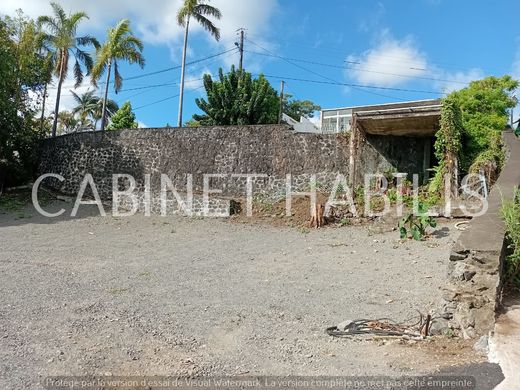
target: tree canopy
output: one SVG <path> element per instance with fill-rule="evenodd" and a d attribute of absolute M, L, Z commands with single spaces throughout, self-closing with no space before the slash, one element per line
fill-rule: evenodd
<path fill-rule="evenodd" d="M 46 58 L 39 54 L 38 48 L 40 42 L 38 28 L 34 22 L 19 13 L 17 18 L 3 17 L 0 21 L 0 162 L 0 170 L 7 170 L 8 174 L 7 180 L 14 183 L 26 176 L 32 169 L 35 157 L 34 148 L 37 142 L 43 135 L 35 118 L 37 104 L 41 98 L 44 85 L 50 80 L 45 64 Z"/>
<path fill-rule="evenodd" d="M 501 134 L 508 121 L 510 109 L 516 106 L 517 102 L 516 98 L 512 97 L 512 92 L 519 86 L 517 81 L 507 75 L 502 77 L 488 77 L 481 80 L 471 82 L 468 87 L 452 93 L 449 98 L 460 107 L 462 114 L 462 124 L 463 128 L 462 141 L 461 168 L 464 173 L 479 168 L 473 164 L 486 159 L 495 159 L 497 164 L 501 165 L 503 161 Z"/>
<path fill-rule="evenodd" d="M 138 124 L 136 120 L 136 117 L 132 110 L 131 103 L 127 101 L 121 107 L 112 117 L 112 121 L 107 130 L 113 130 L 126 129 L 137 128 Z"/>
<path fill-rule="evenodd" d="M 313 118 L 315 112 L 321 110 L 321 106 L 318 105 L 309 100 L 297 100 L 292 98 L 294 97 L 290 94 L 285 94 L 284 97 L 283 108 L 283 112 L 295 120 L 299 121 L 300 117 L 309 118 Z"/>
<path fill-rule="evenodd" d="M 230 72 L 225 75 L 221 67 L 219 71 L 219 79 L 215 81 L 207 73 L 204 77 L 204 85 L 208 99 L 196 99 L 196 104 L 204 113 L 203 115 L 195 114 L 193 119 L 203 125 L 245 125 L 277 123 L 279 102 L 278 95 L 265 77 L 261 75 L 255 80 L 250 73 L 237 71 L 233 65 Z"/>

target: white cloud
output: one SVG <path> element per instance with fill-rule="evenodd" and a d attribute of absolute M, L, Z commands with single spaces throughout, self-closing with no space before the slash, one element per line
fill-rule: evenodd
<path fill-rule="evenodd" d="M 347 57 L 347 66 L 351 68 L 345 72 L 347 78 L 357 83 L 365 85 L 373 85 L 387 87 L 395 87 L 404 85 L 412 81 L 421 81 L 430 88 L 440 92 L 448 93 L 466 86 L 471 81 L 481 79 L 486 75 L 480 68 L 472 68 L 467 70 L 453 71 L 444 69 L 429 62 L 426 54 L 419 50 L 413 39 L 409 37 L 399 40 L 392 37 L 386 29 L 379 34 L 375 45 L 361 54 L 354 54 Z M 517 64 L 520 75 L 520 54 Z"/>
<path fill-rule="evenodd" d="M 140 33 L 146 42 L 156 44 L 164 44 L 181 43 L 183 36 L 183 29 L 177 25 L 176 14 L 183 0 L 151 0 L 145 1 L 129 0 L 61 0 L 61 4 L 67 12 L 81 10 L 86 11 L 90 18 L 84 25 L 85 29 L 105 30 L 110 24 L 121 18 L 130 18 L 135 24 L 136 31 Z M 262 34 L 269 30 L 269 22 L 278 6 L 278 0 L 216 0 L 209 2 L 220 9 L 223 15 L 222 19 L 215 22 L 221 31 L 223 41 L 229 40 L 235 37 L 237 29 L 243 27 L 253 34 Z M 21 5 L 19 0 L 3 0 L 0 4 L 0 13 L 13 14 L 17 8 L 22 8 L 25 13 L 32 17 L 49 14 L 51 10 L 48 2 L 40 0 L 25 0 Z M 189 30 L 193 35 L 202 31 L 201 27 L 194 22 Z"/>
<path fill-rule="evenodd" d="M 391 87 L 404 84 L 414 77 L 421 77 L 428 73 L 428 63 L 425 55 L 416 48 L 412 39 L 397 40 L 390 37 L 388 33 L 384 32 L 381 37 L 379 43 L 374 47 L 359 55 L 354 54 L 347 57 L 347 61 L 350 68 L 347 72 L 347 76 L 358 83 L 366 85 L 375 85 Z"/>

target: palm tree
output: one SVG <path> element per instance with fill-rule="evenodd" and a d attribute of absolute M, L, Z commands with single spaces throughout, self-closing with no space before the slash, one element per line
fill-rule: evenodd
<path fill-rule="evenodd" d="M 47 28 L 48 32 L 43 33 L 43 39 L 47 47 L 51 48 L 54 54 L 54 62 L 55 66 L 54 73 L 58 78 L 57 93 L 55 108 L 54 120 L 52 130 L 52 136 L 55 137 L 57 126 L 60 101 L 62 84 L 68 73 L 70 55 L 74 55 L 75 61 L 73 69 L 76 83 L 75 87 L 79 86 L 83 80 L 83 71 L 81 64 L 85 65 L 88 75 L 92 69 L 93 61 L 89 53 L 84 51 L 79 47 L 92 45 L 97 48 L 99 44 L 95 38 L 88 35 L 82 36 L 76 36 L 79 23 L 84 19 L 88 19 L 87 13 L 79 12 L 67 15 L 63 9 L 59 4 L 52 2 L 53 16 L 40 16 L 38 19 L 38 24 Z"/>
<path fill-rule="evenodd" d="M 204 0 L 184 0 L 183 6 L 179 10 L 177 16 L 177 21 L 179 25 L 185 28 L 184 43 L 182 62 L 181 75 L 180 91 L 179 108 L 178 127 L 182 127 L 182 114 L 183 108 L 184 88 L 185 68 L 187 48 L 189 27 L 190 19 L 193 18 L 219 42 L 220 36 L 220 30 L 206 16 L 211 16 L 217 19 L 220 19 L 222 15 L 219 9 L 204 3 Z"/>
<path fill-rule="evenodd" d="M 55 120 L 60 126 L 60 133 L 69 133 L 74 132 L 78 129 L 79 123 L 79 122 L 75 117 L 73 113 L 68 111 L 62 111 L 57 115 Z"/>
<path fill-rule="evenodd" d="M 130 27 L 130 21 L 127 19 L 123 19 L 113 28 L 109 28 L 106 42 L 97 50 L 97 55 L 96 62 L 92 71 L 92 82 L 95 86 L 97 81 L 102 74 L 107 71 L 106 81 L 101 120 L 101 131 L 105 130 L 106 120 L 107 99 L 112 65 L 114 65 L 114 87 L 116 94 L 120 91 L 123 81 L 118 68 L 118 60 L 127 60 L 130 64 L 137 63 L 143 69 L 145 61 L 142 55 L 143 47 L 142 41 L 132 35 L 132 31 Z"/>
<path fill-rule="evenodd" d="M 84 129 L 87 122 L 89 122 L 88 118 L 93 116 L 97 106 L 100 98 L 94 95 L 94 91 L 88 91 L 80 95 L 76 94 L 74 91 L 70 91 L 77 105 L 72 109 L 72 114 L 77 115 L 80 121 L 80 127 Z"/>
<path fill-rule="evenodd" d="M 88 91 L 80 95 L 79 95 L 72 91 L 70 91 L 77 105 L 72 109 L 72 113 L 78 116 L 80 121 L 80 125 L 81 129 L 92 128 L 94 131 L 97 127 L 97 123 L 102 116 L 103 105 L 103 101 L 100 97 L 95 95 L 95 91 Z M 116 102 L 110 99 L 108 99 L 106 106 L 106 115 L 109 119 L 119 108 Z"/>

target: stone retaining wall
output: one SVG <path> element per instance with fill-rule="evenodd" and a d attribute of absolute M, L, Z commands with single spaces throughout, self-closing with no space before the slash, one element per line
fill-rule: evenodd
<path fill-rule="evenodd" d="M 501 278 L 507 247 L 505 243 L 505 225 L 501 217 L 501 209 L 503 201 L 513 199 L 515 189 L 520 183 L 520 142 L 511 131 L 506 131 L 503 136 L 509 150 L 509 157 L 503 170 L 489 196 L 489 209 L 484 215 L 474 218 L 470 223 L 468 229 L 461 234 L 451 253 L 448 280 L 443 292 L 443 300 L 440 314 L 445 321 L 445 325 L 460 331 L 464 337 L 469 338 L 486 335 L 494 329 L 495 315 L 501 300 Z"/>
<path fill-rule="evenodd" d="M 160 174 L 168 175 L 179 192 L 186 188 L 187 174 L 193 175 L 193 192 L 203 192 L 203 174 L 221 174 L 225 177 L 210 179 L 210 188 L 222 190 L 222 197 L 244 197 L 246 192 L 246 178 L 233 176 L 243 174 L 260 174 L 268 176 L 253 179 L 253 190 L 255 194 L 266 195 L 273 199 L 284 198 L 286 189 L 286 174 L 292 174 L 292 192 L 309 192 L 312 175 L 316 175 L 315 184 L 324 189 L 329 189 L 339 172 L 348 178 L 349 160 L 348 136 L 341 134 L 320 134 L 296 133 L 287 125 L 264 125 L 260 126 L 225 126 L 218 127 L 143 129 L 117 131 L 78 133 L 45 140 L 42 145 L 39 173 L 57 173 L 66 178 L 64 182 L 47 179 L 44 184 L 67 195 L 76 195 L 81 181 L 87 173 L 92 174 L 102 200 L 112 200 L 112 173 L 133 175 L 137 182 L 137 192 L 142 195 L 145 184 L 145 175 L 150 174 L 153 197 L 157 199 L 160 188 Z M 413 174 L 421 171 L 423 162 L 423 149 L 420 140 L 411 141 L 404 137 L 388 137 L 376 140 L 368 139 L 362 147 L 362 157 L 356 174 L 381 173 L 394 169 Z"/>

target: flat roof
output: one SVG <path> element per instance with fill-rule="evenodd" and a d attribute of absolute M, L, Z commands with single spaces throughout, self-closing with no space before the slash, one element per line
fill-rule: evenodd
<path fill-rule="evenodd" d="M 353 110 L 354 112 L 372 110 L 385 109 L 396 108 L 415 107 L 419 107 L 431 105 L 441 105 L 441 99 L 428 99 L 424 100 L 417 100 L 411 101 L 397 102 L 378 104 L 365 105 L 342 107 L 338 108 L 322 109 L 322 112 L 332 111 L 347 110 Z"/>

